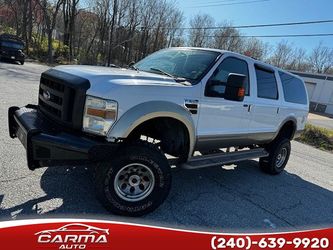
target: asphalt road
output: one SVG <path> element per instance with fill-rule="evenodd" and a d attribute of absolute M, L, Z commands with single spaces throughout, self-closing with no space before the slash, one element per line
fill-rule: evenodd
<path fill-rule="evenodd" d="M 236 232 L 245 231 L 279 231 L 333 226 L 333 155 L 296 142 L 292 142 L 292 152 L 290 160 L 284 173 L 277 176 L 270 176 L 260 172 L 256 161 L 245 161 L 236 165 L 189 171 L 174 169 L 172 189 L 166 202 L 156 211 L 141 218 L 128 218 L 115 216 L 107 212 L 95 199 L 91 174 L 85 167 L 64 167 L 44 168 L 33 171 L 29 171 L 26 165 L 25 150 L 17 139 L 13 140 L 9 138 L 7 126 L 7 108 L 12 105 L 23 105 L 37 102 L 37 95 L 39 76 L 48 67 L 26 62 L 24 66 L 12 64 L 0 63 L 0 207 L 0 220 L 55 217 L 66 217 L 99 218 L 182 228 L 195 229 L 232 231 Z"/>

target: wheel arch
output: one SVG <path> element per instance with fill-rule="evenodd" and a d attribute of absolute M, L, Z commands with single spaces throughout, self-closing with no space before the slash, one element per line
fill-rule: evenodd
<path fill-rule="evenodd" d="M 169 118 L 174 119 L 182 123 L 186 127 L 188 134 L 189 140 L 189 144 L 188 157 L 192 156 L 195 145 L 196 137 L 196 131 L 194 123 L 190 113 L 186 109 L 179 105 L 171 102 L 163 101 L 151 101 L 142 103 L 135 106 L 124 113 L 119 119 L 111 128 L 108 132 L 107 136 L 108 140 L 122 139 L 126 139 L 137 127 L 150 120 L 157 118 Z"/>
<path fill-rule="evenodd" d="M 283 135 L 286 138 L 292 140 L 294 137 L 295 133 L 297 129 L 297 121 L 295 117 L 291 116 L 289 117 L 288 117 L 282 122 L 280 126 L 277 134 L 276 137 L 277 138 Z"/>

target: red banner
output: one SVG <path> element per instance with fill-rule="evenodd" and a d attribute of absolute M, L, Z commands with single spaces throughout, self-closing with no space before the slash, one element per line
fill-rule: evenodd
<path fill-rule="evenodd" d="M 192 231 L 133 224 L 116 222 L 89 220 L 67 220 L 51 219 L 49 220 L 33 220 L 2 222 L 0 224 L 0 249 L 7 249 L 101 249 L 138 250 L 142 249 L 146 250 L 169 249 L 189 249 L 193 250 L 198 249 L 270 249 L 333 249 L 333 228 L 328 229 L 312 230 L 295 232 L 258 234 L 230 234 Z"/>

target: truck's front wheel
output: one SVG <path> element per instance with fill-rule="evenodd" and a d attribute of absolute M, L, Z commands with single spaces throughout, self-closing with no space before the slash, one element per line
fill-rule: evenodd
<path fill-rule="evenodd" d="M 106 208 L 113 213 L 128 216 L 140 216 L 150 212 L 157 208 L 165 199 L 169 193 L 171 182 L 171 172 L 169 164 L 163 153 L 155 146 L 148 143 L 141 142 L 124 146 L 117 154 L 116 158 L 110 162 L 100 163 L 96 170 L 96 174 L 95 178 L 97 195 L 99 199 Z"/>

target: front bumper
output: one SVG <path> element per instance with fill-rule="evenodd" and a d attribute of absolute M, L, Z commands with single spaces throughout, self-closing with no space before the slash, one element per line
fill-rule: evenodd
<path fill-rule="evenodd" d="M 7 54 L 1 54 L 0 56 L 1 58 L 15 61 L 24 61 L 25 59 L 25 57 L 21 55 Z"/>
<path fill-rule="evenodd" d="M 110 159 L 118 147 L 118 143 L 110 143 L 100 138 L 90 138 L 79 133 L 78 134 L 64 131 L 62 127 L 49 120 L 39 111 L 37 106 L 28 104 L 26 107 L 10 107 L 8 111 L 9 134 L 12 139 L 18 137 L 26 150 L 27 160 L 29 169 L 33 170 L 40 167 L 47 166 L 69 164 L 80 161 L 100 161 Z"/>

